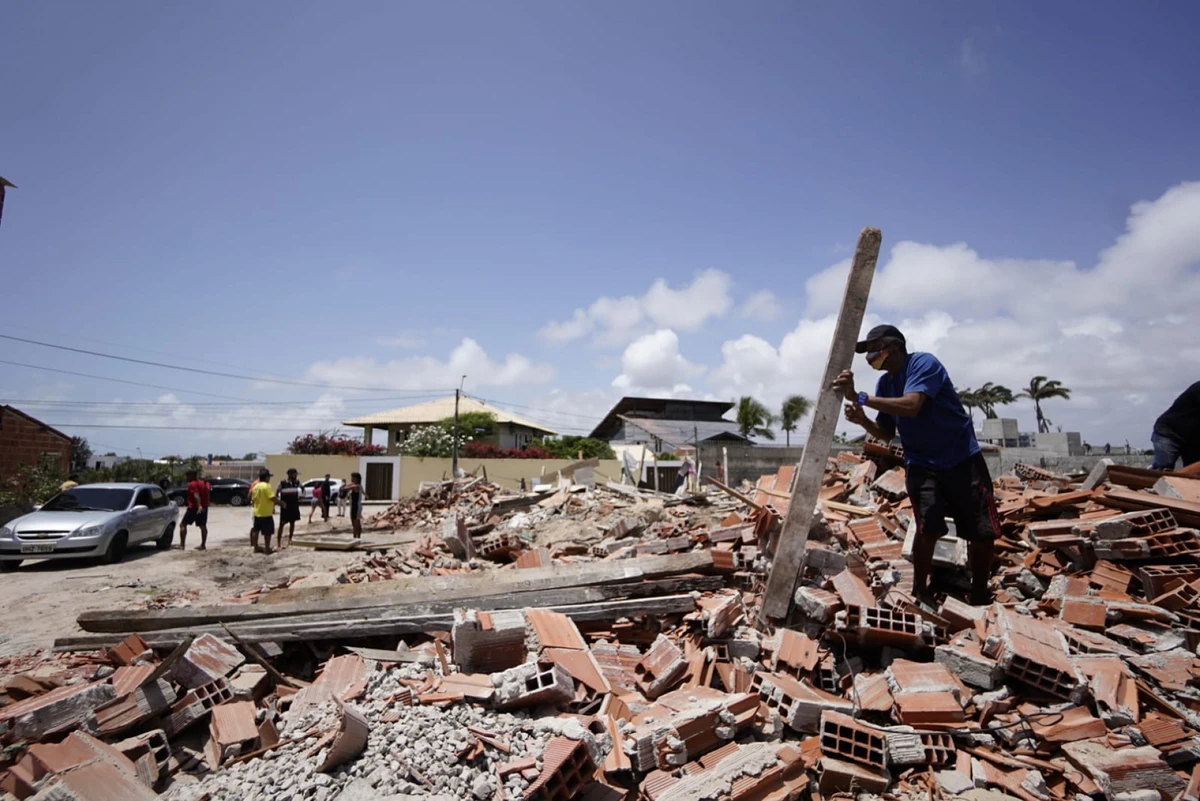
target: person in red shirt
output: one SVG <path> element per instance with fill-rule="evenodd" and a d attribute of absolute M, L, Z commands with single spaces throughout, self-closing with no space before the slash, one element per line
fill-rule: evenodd
<path fill-rule="evenodd" d="M 201 535 L 201 543 L 197 550 L 206 550 L 206 545 L 208 533 L 207 528 L 208 511 L 210 503 L 209 484 L 198 477 L 197 471 L 190 470 L 186 472 L 187 488 L 187 508 L 180 527 L 180 548 L 185 550 L 188 525 L 194 523 L 199 527 Z"/>

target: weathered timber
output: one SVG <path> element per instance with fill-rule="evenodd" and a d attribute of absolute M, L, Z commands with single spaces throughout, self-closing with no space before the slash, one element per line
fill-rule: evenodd
<path fill-rule="evenodd" d="M 880 229 L 864 227 L 859 237 L 829 353 L 810 424 L 810 429 L 791 489 L 791 496 L 763 598 L 762 619 L 785 619 L 790 612 L 793 592 L 805 552 L 805 548 L 841 409 L 842 395 L 831 388 L 838 374 L 851 368 L 857 337 L 861 327 L 882 239 Z"/>
<path fill-rule="evenodd" d="M 269 640 L 277 642 L 333 640 L 346 641 L 379 636 L 389 636 L 446 631 L 453 627 L 453 611 L 431 613 L 424 610 L 414 613 L 409 610 L 368 609 L 354 612 L 249 621 L 236 627 L 238 636 L 248 641 Z M 544 605 L 540 607 L 561 613 L 578 623 L 607 622 L 621 618 L 643 615 L 663 616 L 693 612 L 696 608 L 694 595 L 683 594 L 582 604 L 574 603 Z M 206 633 L 228 640 L 231 633 L 219 626 L 153 631 L 141 635 L 148 645 L 157 649 L 171 648 L 188 637 Z M 56 639 L 55 651 L 93 650 L 116 643 L 123 635 L 95 634 Z"/>
<path fill-rule="evenodd" d="M 379 607 L 392 609 L 439 603 L 455 606 L 476 605 L 488 609 L 483 599 L 526 599 L 517 606 L 537 606 L 532 601 L 538 593 L 555 590 L 571 590 L 582 592 L 585 588 L 600 586 L 617 593 L 603 598 L 631 597 L 638 589 L 614 589 L 650 580 L 712 570 L 712 556 L 707 550 L 688 553 L 572 565 L 438 577 L 424 577 L 318 589 L 367 589 L 390 585 L 388 592 L 340 593 L 332 597 L 309 599 L 291 603 L 232 604 L 209 607 L 186 607 L 155 610 L 116 610 L 83 612 L 77 620 L 85 631 L 104 633 L 145 631 L 211 625 L 221 621 L 232 624 L 258 619 Z M 515 608 L 501 605 L 489 608 Z M 524 574 L 535 574 L 527 581 Z"/>

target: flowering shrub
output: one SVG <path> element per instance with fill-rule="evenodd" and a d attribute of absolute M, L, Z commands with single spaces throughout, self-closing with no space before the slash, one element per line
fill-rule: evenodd
<path fill-rule="evenodd" d="M 461 455 L 467 458 L 541 459 L 543 460 L 556 458 L 544 449 L 536 447 L 529 447 L 525 449 L 503 449 L 493 444 L 473 442 L 467 442 L 461 449 Z"/>
<path fill-rule="evenodd" d="M 420 457 L 447 458 L 452 456 L 454 444 L 454 437 L 453 433 L 439 425 L 433 425 L 413 428 L 404 442 L 399 445 L 400 452 L 405 455 Z M 459 439 L 460 451 L 470 439 L 460 434 Z"/>
<path fill-rule="evenodd" d="M 292 454 L 311 455 L 331 455 L 372 456 L 384 454 L 386 450 L 383 446 L 372 444 L 365 444 L 359 439 L 342 435 L 323 432 L 317 434 L 309 434 L 295 438 L 288 447 L 288 452 Z"/>

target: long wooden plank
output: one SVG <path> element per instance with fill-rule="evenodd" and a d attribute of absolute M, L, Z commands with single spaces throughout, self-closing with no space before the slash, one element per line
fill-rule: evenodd
<path fill-rule="evenodd" d="M 1128 510 L 1138 510 L 1156 508 L 1164 508 L 1171 511 L 1179 523 L 1190 526 L 1200 526 L 1200 503 L 1138 492 L 1111 490 L 1097 496 L 1096 500 L 1105 505 Z"/>
<path fill-rule="evenodd" d="M 386 610 L 366 610 L 361 620 L 298 624 L 287 621 L 256 621 L 236 626 L 237 634 L 247 641 L 264 640 L 283 641 L 350 640 L 386 635 L 390 636 L 450 630 L 453 623 L 453 612 L 433 614 L 409 614 Z M 566 615 L 577 623 L 606 622 L 626 617 L 645 615 L 663 616 L 693 612 L 696 608 L 695 596 L 687 594 L 580 604 L 572 603 L 542 607 Z M 172 629 L 141 634 L 146 643 L 155 649 L 168 649 L 199 633 L 210 633 L 227 641 L 231 639 L 228 632 L 218 627 L 195 629 Z M 116 644 L 124 636 L 116 634 L 93 634 L 84 636 L 60 638 L 55 642 L 55 651 L 94 650 Z"/>
<path fill-rule="evenodd" d="M 354 594 L 277 604 L 230 604 L 206 607 L 184 607 L 155 610 L 100 610 L 81 613 L 77 620 L 82 629 L 92 632 L 140 632 L 183 627 L 213 625 L 220 621 L 232 624 L 255 619 L 384 607 L 393 609 L 435 603 L 451 603 L 457 606 L 478 606 L 488 598 L 525 598 L 522 605 L 534 606 L 536 593 L 558 590 L 581 591 L 585 588 L 600 586 L 611 588 L 685 574 L 704 572 L 712 570 L 712 556 L 708 550 L 687 553 L 509 571 L 495 571 L 443 577 L 426 577 L 357 585 L 343 585 L 334 589 L 387 586 L 390 591 Z"/>
<path fill-rule="evenodd" d="M 755 511 L 760 511 L 764 508 L 752 500 L 752 499 L 709 476 L 704 476 L 703 482 L 711 484 L 724 493 L 745 504 Z"/>
<path fill-rule="evenodd" d="M 864 228 L 859 237 L 829 353 L 803 453 L 792 483 L 791 496 L 763 599 L 761 618 L 783 620 L 790 613 L 796 581 L 805 552 L 805 547 L 841 409 L 842 396 L 830 387 L 838 374 L 851 368 L 857 337 L 861 327 L 882 239 L 878 228 Z"/>

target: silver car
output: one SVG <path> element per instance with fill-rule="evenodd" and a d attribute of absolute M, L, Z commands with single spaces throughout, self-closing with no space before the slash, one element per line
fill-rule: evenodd
<path fill-rule="evenodd" d="M 56 559 L 101 558 L 110 563 L 119 561 L 130 546 L 153 542 L 160 551 L 171 547 L 179 511 L 159 486 L 137 483 L 83 484 L 61 492 L 35 511 L 0 526 L 0 570 L 13 571 L 26 559 Z"/>

